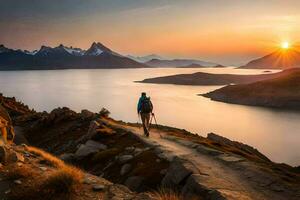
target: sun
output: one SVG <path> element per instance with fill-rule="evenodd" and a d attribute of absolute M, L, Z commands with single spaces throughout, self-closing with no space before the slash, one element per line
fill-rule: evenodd
<path fill-rule="evenodd" d="M 290 46 L 289 42 L 286 41 L 281 43 L 281 48 L 284 49 L 288 49 Z"/>

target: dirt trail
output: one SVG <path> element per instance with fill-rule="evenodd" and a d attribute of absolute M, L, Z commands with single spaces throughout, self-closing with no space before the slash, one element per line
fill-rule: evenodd
<path fill-rule="evenodd" d="M 273 199 L 271 200 L 280 199 L 287 199 L 286 194 L 269 190 L 268 185 L 263 183 L 264 180 L 258 184 L 249 180 L 249 172 L 247 178 L 247 173 L 245 173 L 245 169 L 237 169 L 229 166 L 226 162 L 222 162 L 214 157 L 197 151 L 193 148 L 185 146 L 177 142 L 165 138 L 166 133 L 152 128 L 149 139 L 144 136 L 141 128 L 125 125 L 112 121 L 106 121 L 106 122 L 115 127 L 127 130 L 135 134 L 147 143 L 156 143 L 162 147 L 166 152 L 172 152 L 176 156 L 187 160 L 197 168 L 201 177 L 201 184 L 210 189 L 213 189 L 218 191 L 229 199 L 237 199 L 241 200 L 256 199 L 260 200 Z M 259 177 L 254 180 L 260 179 L 264 179 Z M 245 161 L 247 166 L 249 162 Z"/>

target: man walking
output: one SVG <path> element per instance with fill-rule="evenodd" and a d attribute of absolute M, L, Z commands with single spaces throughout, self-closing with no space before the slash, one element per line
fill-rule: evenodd
<path fill-rule="evenodd" d="M 141 116 L 142 124 L 143 124 L 144 134 L 145 136 L 149 137 L 149 133 L 150 119 L 152 113 L 153 107 L 153 105 L 150 99 L 150 97 L 147 97 L 145 92 L 143 92 L 140 97 L 138 102 L 137 109 L 138 114 Z"/>

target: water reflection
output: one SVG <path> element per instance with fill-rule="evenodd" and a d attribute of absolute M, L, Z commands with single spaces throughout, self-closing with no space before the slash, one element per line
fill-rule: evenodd
<path fill-rule="evenodd" d="M 300 133 L 299 112 L 285 111 L 256 107 L 244 106 L 211 101 L 206 98 L 196 95 L 219 88 L 219 86 L 189 86 L 167 85 L 133 83 L 134 81 L 152 77 L 182 73 L 191 73 L 199 71 L 218 73 L 252 74 L 263 73 L 263 70 L 239 70 L 231 68 L 219 69 L 158 69 L 133 69 L 111 70 L 75 70 L 53 71 L 22 71 L 0 72 L 0 79 L 1 91 L 6 95 L 15 96 L 39 111 L 45 110 L 49 111 L 58 106 L 67 106 L 78 111 L 86 108 L 96 112 L 105 106 L 112 112 L 112 117 L 126 121 L 134 122 L 138 120 L 136 112 L 136 102 L 142 90 L 150 94 L 155 105 L 155 110 L 158 122 L 162 124 L 183 128 L 204 136 L 210 132 L 218 133 L 226 137 L 252 145 L 276 162 L 285 162 L 294 165 L 300 165 Z"/>

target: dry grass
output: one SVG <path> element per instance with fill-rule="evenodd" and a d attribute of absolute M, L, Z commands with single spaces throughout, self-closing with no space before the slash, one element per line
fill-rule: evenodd
<path fill-rule="evenodd" d="M 35 172 L 31 167 L 24 165 L 20 167 L 16 166 L 11 166 L 9 171 L 8 171 L 6 175 L 8 179 L 14 180 L 28 177 L 33 177 L 35 173 Z"/>
<path fill-rule="evenodd" d="M 179 194 L 178 193 L 171 190 L 163 189 L 158 190 L 160 191 L 156 191 L 154 192 L 148 193 L 152 199 L 159 200 L 184 200 L 184 198 Z"/>
<path fill-rule="evenodd" d="M 30 152 L 43 158 L 46 162 L 52 166 L 56 167 L 59 171 L 58 172 L 64 173 L 69 176 L 72 177 L 73 177 L 74 181 L 72 182 L 77 183 L 79 183 L 81 180 L 83 176 L 83 172 L 79 169 L 73 166 L 68 165 L 58 158 L 42 150 L 34 147 L 33 147 L 30 146 L 25 148 Z"/>
<path fill-rule="evenodd" d="M 31 165 L 19 167 L 15 167 L 9 170 L 8 177 L 11 179 L 23 179 L 25 183 L 19 186 L 12 193 L 11 199 L 22 199 L 41 200 L 39 199 L 47 200 L 62 199 L 60 200 L 70 199 L 72 195 L 76 195 L 76 188 L 80 188 L 83 177 L 83 172 L 77 168 L 66 164 L 61 160 L 44 151 L 34 147 L 26 147 L 27 150 L 32 153 L 43 158 L 48 164 L 54 167 L 54 169 L 50 169 L 46 172 L 42 174 Z M 30 183 L 27 186 L 26 182 Z"/>
<path fill-rule="evenodd" d="M 70 198 L 74 193 L 76 188 L 80 183 L 81 177 L 73 177 L 75 176 L 73 175 L 78 176 L 78 173 L 76 169 L 72 169 L 72 171 L 65 171 L 65 169 L 58 169 L 60 170 L 54 172 L 45 180 L 41 186 L 41 190 L 44 192 L 48 199 L 70 199 Z"/>
<path fill-rule="evenodd" d="M 61 168 L 67 166 L 63 161 L 56 157 L 52 155 L 51 154 L 44 151 L 35 147 L 29 146 L 27 146 L 26 149 L 28 151 L 31 153 L 32 153 L 43 158 L 48 165 L 58 168 Z"/>

